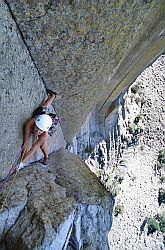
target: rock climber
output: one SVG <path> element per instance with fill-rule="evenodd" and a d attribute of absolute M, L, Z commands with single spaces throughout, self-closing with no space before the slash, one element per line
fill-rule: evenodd
<path fill-rule="evenodd" d="M 15 171 L 16 171 L 20 170 L 29 159 L 34 155 L 36 151 L 40 148 L 44 155 L 44 159 L 42 163 L 45 165 L 48 163 L 48 150 L 46 144 L 49 134 L 49 130 L 51 129 L 52 125 L 52 121 L 56 115 L 51 113 L 47 114 L 49 110 L 48 108 L 56 97 L 57 93 L 47 89 L 48 97 L 41 106 L 36 109 L 33 113 L 33 117 L 24 124 L 23 135 L 23 145 L 25 144 L 32 134 L 33 134 L 36 140 L 35 141 L 30 150 L 25 149 L 24 148 L 25 152 L 21 154 L 24 155 L 22 161 L 16 166 Z M 57 123 L 57 118 L 56 120 L 56 125 Z"/>

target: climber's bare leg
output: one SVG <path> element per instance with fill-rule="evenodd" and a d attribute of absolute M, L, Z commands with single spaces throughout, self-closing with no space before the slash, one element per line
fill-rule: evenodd
<path fill-rule="evenodd" d="M 21 157 L 22 157 L 27 153 L 28 149 L 28 141 L 30 137 L 33 130 L 34 126 L 35 119 L 33 118 L 29 120 L 24 124 L 23 131 L 23 142 L 22 146 L 24 146 L 24 149 L 22 150 Z M 27 143 L 26 144 L 26 145 L 23 144 Z"/>
<path fill-rule="evenodd" d="M 45 165 L 47 165 L 48 161 L 48 150 L 46 144 L 45 143 L 41 145 L 40 148 L 42 151 L 44 155 L 44 160 L 41 162 Z"/>

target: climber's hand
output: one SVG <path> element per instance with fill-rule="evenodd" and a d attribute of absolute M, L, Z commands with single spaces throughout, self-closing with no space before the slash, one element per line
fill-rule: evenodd
<path fill-rule="evenodd" d="M 50 96 L 55 95 L 56 98 L 57 94 L 57 93 L 51 90 L 47 89 L 46 90 L 47 94 Z"/>

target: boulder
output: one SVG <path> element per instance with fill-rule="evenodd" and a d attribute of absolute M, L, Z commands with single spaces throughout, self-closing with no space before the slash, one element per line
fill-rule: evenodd
<path fill-rule="evenodd" d="M 97 249 L 108 250 L 108 244 L 107 235 L 111 227 L 112 221 L 111 217 L 114 202 L 110 194 L 105 189 L 94 174 L 90 171 L 86 164 L 73 154 L 67 151 L 60 149 L 51 155 L 48 166 L 44 167 L 41 163 L 36 163 L 25 168 L 19 171 L 13 188 L 3 210 L 0 215 L 0 220 L 1 244 L 4 248 L 9 250 L 28 249 L 58 250 L 63 249 L 86 249 L 90 250 Z M 5 193 L 0 196 L 1 203 L 4 199 Z"/>

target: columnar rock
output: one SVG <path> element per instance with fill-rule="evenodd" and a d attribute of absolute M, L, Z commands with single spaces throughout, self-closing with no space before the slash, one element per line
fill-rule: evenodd
<path fill-rule="evenodd" d="M 42 250 L 79 249 L 86 249 L 91 250 L 96 249 L 109 250 L 107 236 L 112 224 L 111 218 L 113 206 L 113 200 L 109 194 L 95 176 L 88 168 L 85 163 L 80 160 L 77 156 L 61 149 L 52 154 L 47 168 L 43 167 L 39 162 L 19 172 L 17 176 L 15 184 L 5 205 L 4 211 L 0 215 L 0 227 L 1 243 L 2 249 L 36 249 Z M 4 195 L 0 195 L 0 200 L 4 200 Z"/>
<path fill-rule="evenodd" d="M 109 107 L 111 103 L 121 91 L 133 81 L 144 68 L 164 50 L 164 44 L 165 40 L 164 35 L 164 15 L 165 3 L 163 0 L 153 1 L 140 1 L 136 0 L 131 3 L 125 0 L 113 1 L 45 1 L 23 1 L 7 0 L 14 19 L 19 27 L 24 40 L 42 78 L 47 87 L 52 88 L 61 94 L 61 98 L 55 105 L 61 118 L 63 131 L 67 142 L 71 142 L 73 135 L 77 132 L 94 105 L 98 103 L 98 108 L 104 115 L 107 114 Z"/>

